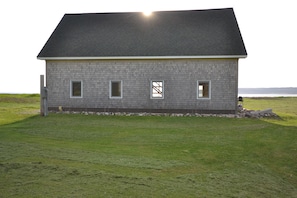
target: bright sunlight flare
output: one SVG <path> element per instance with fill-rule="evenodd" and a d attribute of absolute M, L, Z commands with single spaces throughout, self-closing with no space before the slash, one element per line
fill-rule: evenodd
<path fill-rule="evenodd" d="M 148 17 L 149 16 L 153 13 L 150 11 L 144 11 L 143 14 Z"/>

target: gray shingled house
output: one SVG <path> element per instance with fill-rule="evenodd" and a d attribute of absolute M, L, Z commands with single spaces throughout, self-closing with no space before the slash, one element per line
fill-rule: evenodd
<path fill-rule="evenodd" d="M 60 22 L 38 55 L 38 59 L 46 61 L 46 85 L 48 92 L 48 106 L 50 110 L 57 110 L 60 106 L 65 110 L 80 110 L 118 112 L 124 111 L 131 112 L 157 112 L 222 113 L 236 113 L 237 109 L 238 79 L 238 58 L 245 58 L 247 54 L 234 12 L 232 8 L 222 9 L 185 11 L 163 11 L 153 12 L 151 16 L 146 16 L 139 12 L 76 14 L 65 14 Z"/>

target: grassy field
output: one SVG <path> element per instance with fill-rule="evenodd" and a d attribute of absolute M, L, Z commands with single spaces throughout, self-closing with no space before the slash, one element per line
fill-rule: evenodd
<path fill-rule="evenodd" d="M 244 106 L 250 109 L 260 109 L 271 108 L 282 117 L 278 120 L 270 119 L 258 119 L 203 117 L 140 117 L 51 114 L 46 118 L 38 116 L 39 100 L 38 95 L 0 95 L 0 197 L 297 197 L 297 98 L 245 99 Z"/>

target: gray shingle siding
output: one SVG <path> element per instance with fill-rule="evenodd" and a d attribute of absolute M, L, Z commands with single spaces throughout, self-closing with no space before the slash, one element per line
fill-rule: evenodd
<path fill-rule="evenodd" d="M 61 106 L 65 109 L 69 108 L 84 109 L 86 108 L 106 110 L 137 110 L 141 111 L 148 110 L 170 110 L 199 111 L 203 110 L 212 111 L 226 111 L 235 112 L 237 107 L 238 71 L 238 59 L 182 59 L 178 60 L 100 60 L 54 61 L 46 60 L 46 80 L 48 91 L 48 107 L 55 108 Z M 164 99 L 151 99 L 150 94 L 150 84 L 151 80 L 157 80 L 164 81 Z M 211 99 L 197 99 L 197 81 L 211 81 Z M 117 81 L 122 81 L 123 91 L 122 99 L 111 99 L 109 96 L 109 83 L 114 80 Z M 70 98 L 70 85 L 71 80 L 81 80 L 83 83 L 83 98 Z"/>

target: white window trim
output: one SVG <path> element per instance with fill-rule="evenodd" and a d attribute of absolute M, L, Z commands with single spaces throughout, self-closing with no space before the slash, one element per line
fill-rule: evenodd
<path fill-rule="evenodd" d="M 165 89 L 165 85 L 164 87 L 165 83 L 164 85 L 164 80 L 151 80 L 150 83 L 150 99 L 164 99 Z M 162 97 L 153 97 L 153 87 L 152 89 L 153 82 L 162 82 Z"/>
<path fill-rule="evenodd" d="M 70 98 L 83 98 L 83 81 L 81 80 L 70 80 Z M 73 82 L 80 82 L 81 84 L 81 96 L 74 96 L 72 95 L 73 91 L 73 86 L 72 88 Z"/>
<path fill-rule="evenodd" d="M 197 86 L 196 90 L 197 94 L 197 99 L 200 100 L 210 100 L 211 98 L 211 81 L 209 80 L 198 80 L 197 82 Z M 199 82 L 208 82 L 209 84 L 209 97 L 199 97 Z"/>
<path fill-rule="evenodd" d="M 121 80 L 110 80 L 109 85 L 109 98 L 112 99 L 122 99 L 123 97 L 123 81 Z M 121 96 L 112 96 L 112 83 L 114 82 L 120 82 L 121 84 Z"/>

